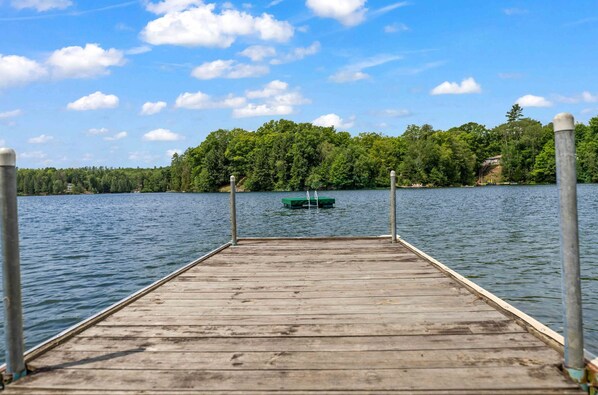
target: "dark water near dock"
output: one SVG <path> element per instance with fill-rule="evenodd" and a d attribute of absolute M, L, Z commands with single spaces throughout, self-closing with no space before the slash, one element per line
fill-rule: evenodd
<path fill-rule="evenodd" d="M 160 278 L 229 240 L 228 194 L 125 194 L 117 195 L 19 197 L 22 277 L 27 349 L 37 344 Z M 502 187 L 398 190 L 398 231 L 401 237 L 562 334 L 557 190 L 555 186 L 513 186 Z M 323 236 L 388 234 L 388 191 L 337 191 L 320 194 L 337 198 L 337 208 L 325 210 L 291 210 L 282 208 L 281 197 L 302 196 L 296 193 L 239 193 L 237 199 L 239 236 Z M 598 347 L 598 185 L 580 185 L 579 192 L 580 232 L 586 348 L 596 353 Z M 0 360 L 4 360 L 4 331 L 0 327 Z"/>

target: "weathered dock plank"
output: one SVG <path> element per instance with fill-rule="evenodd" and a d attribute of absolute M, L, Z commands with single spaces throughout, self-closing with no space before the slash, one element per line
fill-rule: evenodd
<path fill-rule="evenodd" d="M 438 320 L 432 322 L 368 323 L 331 323 L 294 325 L 290 324 L 234 325 L 176 325 L 172 323 L 164 325 L 134 325 L 119 326 L 120 334 L 124 337 L 184 337 L 223 337 L 227 336 L 246 337 L 266 336 L 270 337 L 287 336 L 300 336 L 305 337 L 320 336 L 324 333 L 330 336 L 380 336 L 384 335 L 393 336 L 447 334 L 473 334 L 494 333 L 499 329 L 512 333 L 524 330 L 511 320 L 505 319 L 499 320 L 481 316 L 477 322 L 458 317 L 452 317 L 444 321 Z M 113 335 L 116 326 L 109 323 L 101 323 L 87 331 L 83 335 L 91 337 L 109 337 Z"/>
<path fill-rule="evenodd" d="M 263 391 L 286 393 L 287 389 L 307 391 L 328 391 L 333 390 L 349 392 L 354 390 L 369 391 L 391 391 L 400 386 L 403 390 L 434 391 L 438 388 L 455 391 L 480 389 L 497 391 L 515 389 L 543 389 L 547 388 L 569 390 L 573 389 L 571 384 L 561 381 L 545 379 L 561 375 L 557 367 L 545 366 L 535 366 L 529 367 L 510 366 L 506 367 L 479 367 L 457 368 L 450 367 L 423 369 L 371 369 L 364 366 L 360 369 L 338 370 L 307 369 L 301 370 L 260 369 L 256 371 L 234 370 L 197 370 L 187 369 L 167 370 L 154 368 L 150 370 L 137 370 L 126 372 L 107 369 L 86 370 L 78 369 L 57 369 L 41 374 L 30 376 L 26 381 L 33 387 L 64 389 L 95 390 L 100 386 L 107 392 L 118 390 L 152 391 L 156 393 L 162 393 L 168 390 L 193 390 L 197 392 L 221 391 L 232 392 Z"/>
<path fill-rule="evenodd" d="M 353 351 L 335 352 L 325 351 L 241 352 L 136 352 L 122 353 L 115 352 L 111 359 L 110 369 L 119 370 L 138 370 L 150 365 L 162 368 L 183 365 L 181 369 L 240 370 L 278 369 L 291 370 L 319 369 L 324 370 L 337 369 L 350 370 L 361 369 L 365 365 L 372 369 L 417 369 L 442 368 L 448 365 L 453 367 L 500 366 L 511 366 L 515 363 L 525 366 L 542 366 L 549 362 L 556 364 L 560 362 L 551 351 L 543 348 L 529 347 L 525 348 L 470 349 L 466 350 L 433 350 L 369 352 Z M 52 369 L 72 367 L 74 369 L 105 369 L 105 361 L 106 354 L 102 351 L 57 351 L 37 359 L 35 365 Z"/>
<path fill-rule="evenodd" d="M 412 324 L 419 323 L 452 322 L 456 320 L 465 319 L 469 321 L 501 319 L 505 317 L 494 310 L 487 310 L 479 311 L 474 314 L 468 314 L 469 310 L 442 312 L 393 313 L 384 315 L 384 320 L 380 321 L 380 314 L 346 314 L 333 316 L 329 315 L 272 315 L 268 316 L 236 315 L 188 316 L 157 316 L 151 317 L 145 316 L 138 316 L 133 320 L 129 317 L 118 316 L 106 319 L 105 324 L 123 326 L 150 325 L 231 325 L 240 324 L 249 325 L 254 324 L 258 325 L 279 324 L 297 325 L 306 324 L 323 324 L 328 323 L 332 324 L 381 322 L 386 323 L 405 323 Z"/>
<path fill-rule="evenodd" d="M 27 361 L 33 373 L 7 387 L 5 393 L 66 394 L 209 393 L 350 393 L 521 394 L 567 394 L 580 393 L 575 384 L 567 381 L 559 369 L 562 355 L 511 317 L 404 245 L 389 243 L 388 239 L 279 239 L 241 240 L 238 246 L 223 250 L 116 309 L 86 328 Z"/>

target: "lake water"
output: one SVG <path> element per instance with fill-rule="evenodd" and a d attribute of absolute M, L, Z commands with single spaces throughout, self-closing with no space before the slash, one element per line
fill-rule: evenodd
<path fill-rule="evenodd" d="M 114 195 L 19 197 L 19 207 L 23 293 L 26 346 L 30 348 L 230 240 L 228 194 L 122 194 Z M 558 196 L 556 186 L 512 186 L 502 187 L 431 189 L 402 189 L 398 191 L 398 231 L 401 237 L 562 334 L 562 319 L 558 219 Z M 388 191 L 333 191 L 320 194 L 337 198 L 336 208 L 325 210 L 289 210 L 281 207 L 281 197 L 302 195 L 295 193 L 239 193 L 237 199 L 239 236 L 320 236 L 389 234 L 388 217 Z M 580 234 L 586 348 L 594 352 L 598 351 L 598 185 L 579 185 Z M 0 360 L 4 359 L 3 326 L 0 330 Z"/>

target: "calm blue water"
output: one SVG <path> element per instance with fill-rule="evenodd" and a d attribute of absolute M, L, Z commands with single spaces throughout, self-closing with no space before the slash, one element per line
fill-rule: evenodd
<path fill-rule="evenodd" d="M 22 276 L 27 349 L 37 344 L 160 278 L 229 240 L 228 194 L 123 194 L 112 195 L 19 197 Z M 501 187 L 398 190 L 398 231 L 403 238 L 554 329 L 562 333 L 557 197 L 556 186 Z M 240 236 L 316 236 L 388 234 L 388 191 L 337 191 L 324 194 L 337 199 L 337 207 L 329 210 L 289 210 L 281 207 L 280 199 L 297 193 L 238 193 L 238 224 Z M 586 348 L 598 352 L 598 185 L 581 185 L 579 189 L 580 232 L 586 337 Z M 4 342 L 0 341 L 0 361 L 4 359 Z M 0 340 L 4 340 L 4 328 L 0 328 Z"/>

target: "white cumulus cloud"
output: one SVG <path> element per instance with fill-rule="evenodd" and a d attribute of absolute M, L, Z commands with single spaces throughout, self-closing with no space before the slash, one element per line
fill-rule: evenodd
<path fill-rule="evenodd" d="M 300 92 L 289 90 L 288 83 L 278 80 L 274 80 L 267 84 L 260 90 L 247 91 L 245 96 L 249 99 L 261 101 L 256 103 L 248 103 L 243 107 L 233 109 L 233 117 L 238 118 L 261 116 L 268 116 L 287 115 L 294 112 L 294 107 L 299 105 L 308 104 L 310 101 L 302 96 Z"/>
<path fill-rule="evenodd" d="M 17 9 L 32 8 L 40 12 L 42 12 L 54 9 L 63 9 L 68 7 L 72 5 L 72 0 L 12 0 L 11 3 L 12 6 Z"/>
<path fill-rule="evenodd" d="M 431 93 L 432 95 L 455 94 L 468 94 L 481 93 L 482 90 L 480 85 L 474 80 L 475 79 L 471 77 L 463 80 L 460 84 L 456 82 L 452 82 L 446 81 L 432 89 Z"/>
<path fill-rule="evenodd" d="M 175 103 L 175 107 L 181 108 L 201 110 L 206 109 L 229 108 L 233 108 L 242 106 L 246 103 L 246 98 L 230 95 L 223 99 L 219 100 L 214 100 L 211 96 L 200 91 L 193 93 L 187 92 L 178 96 Z"/>
<path fill-rule="evenodd" d="M 114 95 L 107 95 L 99 91 L 83 97 L 73 102 L 67 104 L 67 109 L 71 110 L 80 111 L 84 111 L 102 109 L 107 109 L 116 108 L 119 103 L 119 98 Z"/>
<path fill-rule="evenodd" d="M 116 133 L 116 134 L 112 136 L 108 136 L 103 139 L 106 141 L 114 141 L 122 139 L 127 137 L 128 135 L 129 134 L 125 131 L 121 131 L 123 132 Z"/>
<path fill-rule="evenodd" d="M 121 66 L 125 64 L 125 60 L 123 52 L 113 48 L 104 51 L 98 44 L 85 44 L 85 47 L 75 46 L 66 47 L 55 51 L 42 63 L 21 56 L 13 55 L 4 56 L 0 53 L 0 89 L 19 85 L 38 80 L 49 75 L 57 79 L 70 78 L 87 78 L 109 74 L 109 68 L 115 66 Z"/>
<path fill-rule="evenodd" d="M 14 110 L 4 112 L 0 112 L 0 119 L 7 119 L 16 117 L 22 115 L 22 110 L 18 109 Z"/>
<path fill-rule="evenodd" d="M 54 137 L 43 134 L 42 135 L 35 137 L 30 138 L 28 139 L 28 143 L 33 144 L 44 144 L 54 139 L 52 138 Z"/>
<path fill-rule="evenodd" d="M 25 57 L 10 55 L 4 56 L 0 53 L 0 89 L 8 87 L 15 86 L 37 80 L 46 76 L 47 72 L 45 68 L 37 62 Z"/>
<path fill-rule="evenodd" d="M 186 92 L 178 96 L 175 102 L 175 107 L 179 108 L 196 109 L 201 109 L 210 108 L 209 106 L 212 102 L 211 96 L 200 91 L 199 91 L 195 93 Z"/>
<path fill-rule="evenodd" d="M 156 102 L 147 102 L 142 105 L 141 114 L 144 115 L 152 115 L 156 114 L 160 112 L 165 108 L 167 107 L 167 103 L 163 101 L 160 101 Z"/>
<path fill-rule="evenodd" d="M 554 104 L 543 97 L 529 94 L 516 99 L 516 104 L 518 104 L 522 107 L 550 107 Z"/>
<path fill-rule="evenodd" d="M 250 59 L 255 62 L 259 62 L 266 58 L 273 57 L 276 55 L 276 48 L 269 46 L 253 45 L 240 52 L 239 55 L 244 56 Z"/>
<path fill-rule="evenodd" d="M 269 101 L 272 103 L 279 105 L 285 105 L 294 106 L 307 104 L 311 101 L 303 97 L 300 93 L 296 91 L 287 92 L 273 96 Z"/>
<path fill-rule="evenodd" d="M 298 90 L 290 90 L 288 83 L 278 80 L 274 80 L 262 87 L 262 89 L 246 91 L 244 96 L 238 96 L 231 94 L 223 98 L 215 98 L 201 91 L 193 93 L 187 92 L 180 95 L 176 100 L 174 107 L 200 110 L 213 109 L 221 109 L 228 108 L 233 109 L 232 115 L 236 118 L 259 116 L 266 116 L 285 115 L 293 113 L 296 106 L 310 103 Z"/>
<path fill-rule="evenodd" d="M 146 133 L 143 137 L 143 140 L 148 141 L 175 141 L 182 140 L 184 137 L 167 129 L 159 128 Z"/>
<path fill-rule="evenodd" d="M 288 89 L 288 83 L 278 80 L 274 80 L 267 84 L 263 89 L 259 90 L 246 91 L 246 97 L 250 99 L 263 98 L 268 98 L 277 95 L 281 94 Z"/>
<path fill-rule="evenodd" d="M 53 75 L 57 78 L 88 78 L 96 76 L 109 74 L 108 68 L 112 66 L 124 66 L 125 60 L 123 52 L 113 48 L 106 50 L 102 49 L 98 44 L 92 43 L 84 46 L 86 47 L 74 46 L 67 47 L 54 51 L 48 59 L 46 63 L 51 67 Z"/>
<path fill-rule="evenodd" d="M 266 103 L 264 104 L 258 104 L 250 103 L 242 108 L 238 108 L 233 110 L 233 116 L 236 118 L 252 117 L 263 116 L 268 116 L 287 115 L 293 113 L 293 107 L 288 105 L 279 105 Z"/>
<path fill-rule="evenodd" d="M 346 26 L 354 26 L 364 21 L 366 12 L 365 4 L 367 0 L 306 0 L 306 6 L 310 9 L 318 16 L 326 18 L 331 18 L 335 19 Z"/>
<path fill-rule="evenodd" d="M 217 78 L 237 79 L 258 77 L 267 74 L 269 70 L 268 66 L 238 63 L 233 60 L 215 60 L 217 61 L 207 62 L 195 68 L 191 74 L 194 78 L 205 80 Z"/>
<path fill-rule="evenodd" d="M 143 30 L 140 35 L 143 40 L 154 45 L 162 45 L 166 44 L 188 46 L 222 47 L 227 49 L 240 36 L 256 36 L 263 40 L 270 41 L 286 42 L 294 35 L 294 28 L 288 22 L 276 20 L 272 15 L 265 13 L 259 16 L 255 17 L 246 12 L 239 11 L 235 9 L 224 9 L 219 13 L 215 11 L 216 4 L 205 4 L 201 1 L 183 0 L 166 0 L 160 3 L 148 3 L 147 9 L 162 16 L 148 23 Z"/>
<path fill-rule="evenodd" d="M 333 127 L 336 129 L 348 129 L 354 127 L 354 117 L 352 117 L 348 120 L 344 120 L 338 115 L 334 113 L 323 115 L 312 121 L 312 124 L 316 126 L 329 127 Z"/>

